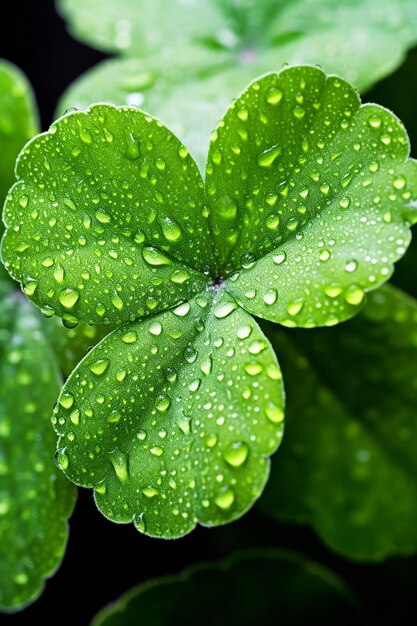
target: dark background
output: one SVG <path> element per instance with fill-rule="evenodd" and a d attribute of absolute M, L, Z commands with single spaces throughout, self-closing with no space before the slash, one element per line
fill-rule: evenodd
<path fill-rule="evenodd" d="M 151 578 L 178 572 L 185 567 L 199 561 L 223 558 L 234 550 L 258 545 L 293 548 L 332 568 L 358 593 L 374 617 L 376 624 L 393 625 L 417 623 L 417 558 L 391 559 L 381 564 L 360 564 L 349 562 L 330 552 L 308 528 L 279 524 L 265 517 L 255 509 L 232 525 L 209 530 L 200 528 L 181 540 L 171 541 L 151 539 L 141 535 L 130 525 L 122 526 L 106 521 L 95 508 L 90 490 L 81 490 L 78 504 L 70 523 L 71 529 L 67 553 L 57 575 L 47 583 L 45 592 L 38 601 L 23 612 L 12 615 L 0 614 L 0 624 L 7 626 L 49 623 L 53 621 L 75 623 L 79 626 L 87 625 L 97 611 L 133 585 Z M 77 42 L 68 35 L 64 23 L 57 14 L 52 0 L 8 0 L 7 5 L 8 18 L 0 21 L 0 56 L 13 62 L 25 72 L 34 87 L 44 130 L 51 122 L 57 101 L 69 83 L 105 56 Z M 404 122 L 417 147 L 417 50 L 413 50 L 397 73 L 382 82 L 363 98 L 391 107 Z M 405 261 L 397 273 L 397 283 L 416 293 L 416 285 L 410 283 L 408 268 L 411 261 Z M 279 607 L 275 608 L 279 624 Z"/>

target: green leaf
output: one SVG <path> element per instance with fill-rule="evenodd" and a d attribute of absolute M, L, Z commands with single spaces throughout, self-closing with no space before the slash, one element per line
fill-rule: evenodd
<path fill-rule="evenodd" d="M 34 98 L 31 88 L 25 77 L 17 67 L 4 60 L 0 59 L 0 191 L 0 207 L 14 179 L 14 168 L 16 157 L 25 143 L 38 132 L 38 120 Z"/>
<path fill-rule="evenodd" d="M 71 513 L 75 502 L 75 489 L 54 466 L 55 436 L 50 420 L 53 403 L 58 395 L 61 384 L 53 354 L 42 332 L 42 321 L 36 310 L 26 301 L 3 286 L 0 313 L 0 439 L 0 609 L 10 611 L 19 609 L 36 599 L 42 591 L 45 579 L 52 575 L 59 565 L 63 556 L 68 534 L 67 519 Z"/>
<path fill-rule="evenodd" d="M 139 530 L 151 536 L 178 537 L 192 530 L 198 522 L 206 526 L 221 524 L 241 516 L 261 493 L 269 472 L 269 456 L 277 447 L 282 437 L 283 393 L 280 371 L 274 355 L 255 321 L 225 295 L 213 290 L 172 310 L 133 324 L 126 324 L 115 330 L 91 351 L 75 370 L 64 386 L 53 419 L 59 439 L 58 461 L 68 477 L 77 484 L 94 488 L 96 504 L 106 517 L 118 522 L 133 522 Z"/>
<path fill-rule="evenodd" d="M 193 41 L 206 35 L 208 26 L 220 28 L 222 23 L 215 3 L 210 0 L 188 0 L 184 2 L 180 0 L 156 0 L 152 2 L 141 0 L 120 0 L 116 3 L 104 3 L 100 0 L 59 0 L 58 5 L 64 17 L 69 21 L 72 34 L 81 40 L 91 44 L 107 52 L 119 52 L 132 55 L 157 55 L 169 61 L 173 59 L 168 56 L 181 46 L 192 47 Z"/>
<path fill-rule="evenodd" d="M 333 329 L 306 331 L 301 330 L 284 333 L 273 327 L 268 328 L 268 335 L 279 353 L 285 370 L 288 396 L 286 439 L 274 463 L 269 483 L 261 503 L 262 508 L 282 520 L 310 523 L 332 549 L 354 559 L 379 560 L 390 555 L 415 553 L 417 549 L 417 431 L 415 411 L 417 403 L 417 381 L 415 373 L 417 354 L 417 302 L 394 288 L 388 286 L 370 295 L 368 305 L 356 319 Z"/>
<path fill-rule="evenodd" d="M 393 270 L 393 263 L 403 255 L 410 241 L 409 221 L 417 221 L 417 162 L 407 159 L 410 144 L 403 126 L 390 112 L 376 105 L 361 105 L 357 94 L 346 82 L 335 76 L 327 77 L 321 70 L 307 66 L 287 69 L 264 77 L 252 84 L 231 106 L 213 136 L 206 171 L 206 185 L 211 210 L 209 218 L 219 254 L 220 271 L 224 276 L 241 267 L 247 268 L 230 282 L 229 291 L 245 309 L 258 316 L 290 326 L 332 325 L 353 315 L 364 302 L 365 292 L 385 282 Z"/>
<path fill-rule="evenodd" d="M 415 220 L 414 161 L 406 161 L 409 146 L 405 131 L 392 113 L 372 105 L 360 107 L 356 94 L 344 81 L 311 67 L 295 67 L 259 79 L 232 106 L 213 137 L 205 190 L 196 166 L 185 149 L 162 124 L 135 109 L 96 105 L 87 113 L 73 113 L 57 121 L 50 132 L 35 139 L 20 156 L 17 171 L 19 180 L 9 194 L 6 206 L 7 230 L 1 248 L 8 270 L 22 281 L 25 292 L 46 312 L 60 314 L 68 325 L 78 321 L 128 322 L 103 340 L 82 362 L 65 385 L 55 424 L 61 438 L 60 465 L 74 482 L 94 488 L 100 509 L 113 520 L 132 522 L 152 536 L 180 536 L 199 523 L 210 525 L 232 520 L 242 514 L 260 493 L 267 477 L 268 457 L 280 441 L 282 425 L 282 387 L 278 368 L 266 342 L 244 310 L 291 325 L 332 324 L 357 312 L 364 302 L 364 294 L 389 278 L 393 262 L 405 252 L 410 237 L 408 220 Z M 208 462 L 229 450 L 243 465 L 234 479 L 234 468 L 227 474 Z M 217 425 L 218 448 L 208 452 L 202 442 Z M 191 419 L 190 436 L 176 422 L 181 414 Z M 180 369 L 172 380 L 163 373 L 165 368 Z M 205 451 L 206 467 L 192 465 Z M 171 486 L 171 469 L 180 475 Z M 318 170 L 319 183 L 308 175 Z M 221 337 L 225 347 L 215 350 Z M 223 428 L 223 420 L 237 420 Z M 274 390 L 278 399 L 269 404 Z"/>
<path fill-rule="evenodd" d="M 5 208 L 5 221 L 9 229 L 2 250 L 4 264 L 14 278 L 21 282 L 26 295 L 46 313 L 59 315 L 72 324 L 78 321 L 110 323 L 124 321 L 172 306 L 204 288 L 207 280 L 202 274 L 213 264 L 201 176 L 186 149 L 162 124 L 135 109 L 96 105 L 86 113 L 72 113 L 57 121 L 48 132 L 35 138 L 20 155 L 17 167 L 18 182 L 11 190 Z"/>
<path fill-rule="evenodd" d="M 185 2 L 165 0 L 150 3 L 143 0 L 124 0 L 116 5 L 95 0 L 60 0 L 59 7 L 68 21 L 72 33 L 82 40 L 104 50 L 157 61 L 161 67 L 166 63 L 172 65 L 172 59 L 188 53 L 190 68 L 202 66 L 208 68 L 217 62 L 238 73 L 248 67 L 252 67 L 252 77 L 278 68 L 284 63 L 318 63 L 328 71 L 339 73 L 363 90 L 395 69 L 402 61 L 407 50 L 417 42 L 417 8 L 414 0 L 364 0 L 350 3 L 331 0 L 288 0 L 277 3 L 273 0 L 236 2 L 232 0 L 213 2 L 206 0 Z M 98 93 L 93 100 L 100 99 Z"/>
<path fill-rule="evenodd" d="M 243 626 L 257 624 L 277 624 L 277 612 L 281 623 L 306 624 L 314 617 L 322 625 L 362 623 L 357 599 L 341 580 L 325 568 L 294 553 L 269 549 L 238 553 L 221 562 L 194 566 L 175 576 L 160 578 L 133 588 L 114 603 L 100 612 L 93 621 L 92 626 L 125 626 L 138 623 L 150 623 L 154 626 L 165 626 L 177 623 L 194 626 L 197 614 L 200 625 L 218 624 L 220 614 L 222 624 L 239 624 Z"/>

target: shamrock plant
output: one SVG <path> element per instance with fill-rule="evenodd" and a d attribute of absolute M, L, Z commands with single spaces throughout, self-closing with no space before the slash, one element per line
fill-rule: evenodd
<path fill-rule="evenodd" d="M 2 245 L 3 260 L 11 275 L 22 283 L 25 294 L 48 315 L 58 315 L 70 326 L 80 321 L 120 325 L 87 354 L 65 383 L 52 418 L 59 437 L 57 462 L 71 481 L 94 489 L 97 505 L 107 517 L 119 522 L 133 522 L 138 529 L 152 536 L 175 537 L 188 533 L 198 522 L 209 527 L 239 517 L 261 493 L 268 475 L 270 457 L 282 440 L 284 399 L 280 368 L 270 345 L 252 315 L 293 327 L 331 326 L 354 315 L 365 303 L 365 294 L 390 278 L 394 262 L 404 254 L 410 239 L 409 225 L 417 221 L 417 165 L 408 158 L 409 145 L 405 130 L 393 114 L 376 105 L 363 105 L 348 83 L 317 68 L 303 65 L 263 76 L 253 83 L 234 101 L 212 135 L 204 182 L 186 147 L 158 121 L 138 109 L 99 104 L 64 116 L 26 146 L 17 161 L 17 182 L 9 193 L 5 208 L 6 233 Z"/>

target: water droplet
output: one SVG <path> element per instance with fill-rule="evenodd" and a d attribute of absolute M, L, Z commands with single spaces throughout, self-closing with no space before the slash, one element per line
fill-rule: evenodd
<path fill-rule="evenodd" d="M 404 177 L 400 175 L 398 176 L 396 176 L 393 180 L 393 186 L 396 188 L 394 189 L 400 190 L 404 188 L 406 184 L 406 181 Z"/>
<path fill-rule="evenodd" d="M 296 119 L 302 119 L 305 115 L 305 109 L 302 107 L 298 105 L 296 105 L 293 109 L 293 114 Z"/>
<path fill-rule="evenodd" d="M 258 153 L 257 162 L 260 167 L 270 167 L 281 153 L 282 149 L 281 145 L 276 144 L 271 147 L 263 151 L 259 155 Z"/>
<path fill-rule="evenodd" d="M 248 110 L 243 108 L 244 109 L 240 109 L 237 113 L 238 118 L 242 121 L 244 121 L 244 122 L 248 120 L 249 114 Z"/>
<path fill-rule="evenodd" d="M 155 497 L 155 496 L 159 495 L 159 491 L 153 487 L 150 486 L 143 489 L 142 488 L 142 492 L 146 497 L 151 498 Z"/>
<path fill-rule="evenodd" d="M 133 161 L 139 159 L 141 155 L 140 145 L 140 141 L 134 137 L 133 133 L 126 133 L 126 146 L 125 157 L 129 160 Z"/>
<path fill-rule="evenodd" d="M 170 265 L 172 264 L 171 260 L 156 248 L 152 247 L 144 247 L 142 250 L 142 255 L 144 259 L 149 265 L 153 266 Z"/>
<path fill-rule="evenodd" d="M 122 341 L 127 344 L 135 343 L 137 340 L 137 333 L 134 331 L 128 331 L 128 332 L 124 334 L 121 338 Z"/>
<path fill-rule="evenodd" d="M 262 372 L 264 367 L 260 364 L 256 362 L 251 362 L 246 364 L 245 364 L 244 368 L 245 372 L 251 376 L 255 376 Z"/>
<path fill-rule="evenodd" d="M 345 270 L 350 273 L 354 272 L 357 268 L 357 262 L 354 260 L 349 260 L 345 265 Z"/>
<path fill-rule="evenodd" d="M 136 528 L 140 532 L 145 533 L 146 529 L 146 525 L 145 520 L 144 513 L 139 513 L 141 514 L 135 514 L 133 518 L 133 521 Z"/>
<path fill-rule="evenodd" d="M 248 456 L 249 452 L 249 448 L 247 444 L 241 441 L 237 441 L 229 444 L 225 449 L 223 453 L 223 457 L 228 464 L 234 467 L 240 467 L 246 460 Z"/>
<path fill-rule="evenodd" d="M 273 262 L 278 265 L 283 263 L 286 259 L 286 254 L 287 253 L 283 252 L 273 257 Z"/>
<path fill-rule="evenodd" d="M 242 340 L 245 339 L 250 336 L 250 335 L 252 331 L 252 327 L 248 325 L 244 325 L 237 330 L 237 337 Z"/>
<path fill-rule="evenodd" d="M 269 229 L 274 230 L 276 230 L 280 223 L 280 217 L 276 214 L 272 214 L 267 217 L 266 221 L 266 225 Z"/>
<path fill-rule="evenodd" d="M 128 459 L 126 454 L 117 448 L 108 454 L 109 459 L 113 467 L 117 477 L 121 482 L 126 482 L 129 477 L 128 470 Z"/>
<path fill-rule="evenodd" d="M 271 422 L 275 423 L 279 423 L 283 421 L 284 417 L 284 412 L 282 408 L 271 401 L 268 401 L 265 408 L 265 413 L 267 417 Z"/>
<path fill-rule="evenodd" d="M 190 305 L 187 301 L 174 309 L 173 312 L 176 316 L 180 317 L 184 317 L 189 313 L 190 309 Z"/>
<path fill-rule="evenodd" d="M 171 401 L 169 397 L 162 394 L 160 395 L 159 395 L 156 403 L 155 406 L 156 409 L 161 412 L 166 412 L 168 409 L 171 403 Z"/>
<path fill-rule="evenodd" d="M 283 97 L 283 93 L 282 90 L 277 87 L 271 87 L 268 91 L 266 96 L 266 100 L 269 104 L 274 105 L 276 105 L 280 103 Z"/>
<path fill-rule="evenodd" d="M 276 289 L 270 289 L 270 290 L 266 292 L 263 296 L 263 300 L 265 304 L 270 305 L 274 304 L 277 300 L 278 296 L 278 293 Z"/>
<path fill-rule="evenodd" d="M 221 302 L 214 306 L 214 314 L 216 318 L 221 319 L 226 317 L 233 312 L 236 308 L 236 304 L 232 302 Z"/>
<path fill-rule="evenodd" d="M 153 335 L 157 336 L 161 334 L 162 330 L 162 325 L 158 322 L 153 322 L 149 327 L 149 332 Z"/>
<path fill-rule="evenodd" d="M 179 268 L 174 270 L 173 271 L 170 276 L 171 283 L 172 282 L 176 284 L 182 284 L 186 282 L 190 279 L 190 275 L 189 272 L 184 269 Z"/>
<path fill-rule="evenodd" d="M 53 273 L 54 278 L 58 283 L 62 283 L 64 279 L 65 273 L 64 268 L 59 264 L 58 263 Z"/>
<path fill-rule="evenodd" d="M 181 237 L 182 233 L 181 228 L 173 221 L 167 218 L 162 222 L 162 230 L 164 235 L 167 240 L 172 242 L 177 241 Z"/>
<path fill-rule="evenodd" d="M 365 294 L 362 288 L 356 285 L 352 285 L 345 291 L 344 297 L 347 303 L 356 306 L 360 305 L 364 299 Z"/>
<path fill-rule="evenodd" d="M 290 316 L 296 316 L 302 309 L 304 305 L 305 304 L 301 301 L 293 301 L 295 302 L 290 302 L 287 307 L 287 310 Z"/>
<path fill-rule="evenodd" d="M 67 409 L 71 408 L 74 402 L 74 396 L 71 392 L 64 391 L 61 395 L 59 400 L 59 404 L 65 409 Z"/>
<path fill-rule="evenodd" d="M 98 221 L 103 224 L 108 224 L 111 220 L 111 216 L 103 211 L 104 210 L 100 209 L 96 211 L 95 216 Z"/>
<path fill-rule="evenodd" d="M 329 259 L 331 255 L 329 251 L 327 250 L 323 250 L 320 252 L 319 259 L 324 262 L 328 260 L 330 260 Z"/>
<path fill-rule="evenodd" d="M 109 359 L 99 359 L 90 365 L 89 366 L 90 371 L 96 375 L 99 376 L 103 374 L 107 369 L 109 365 Z"/>
<path fill-rule="evenodd" d="M 376 129 L 380 128 L 382 122 L 381 118 L 376 115 L 373 115 L 368 118 L 368 123 L 372 128 Z"/>
<path fill-rule="evenodd" d="M 57 466 L 61 469 L 65 471 L 68 467 L 69 463 L 69 459 L 66 453 L 66 448 L 64 447 L 65 448 L 60 448 L 56 450 L 55 455 L 55 461 Z"/>
<path fill-rule="evenodd" d="M 232 505 L 235 499 L 235 494 L 230 488 L 225 490 L 221 491 L 219 495 L 215 499 L 215 503 L 220 509 L 225 510 L 229 509 Z"/>
<path fill-rule="evenodd" d="M 114 294 L 111 299 L 111 301 L 114 307 L 119 310 L 122 310 L 124 306 L 124 302 L 123 301 L 117 293 L 114 293 Z"/>
<path fill-rule="evenodd" d="M 69 287 L 64 289 L 60 292 L 58 297 L 60 302 L 65 308 L 69 309 L 73 307 L 77 302 L 79 298 L 79 292 L 73 288 Z"/>

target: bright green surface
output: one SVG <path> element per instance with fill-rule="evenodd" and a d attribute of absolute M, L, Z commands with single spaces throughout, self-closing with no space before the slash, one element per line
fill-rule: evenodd
<path fill-rule="evenodd" d="M 158 122 L 133 109 L 97 105 L 87 113 L 73 113 L 55 123 L 49 132 L 36 137 L 20 156 L 17 168 L 18 182 L 11 193 L 4 213 L 10 231 L 3 247 L 3 258 L 12 276 L 21 281 L 26 294 L 47 313 L 56 314 L 69 321 L 118 322 L 136 318 L 173 305 L 203 289 L 207 281 L 202 274 L 212 264 L 202 181 L 194 162 L 176 138 Z"/>
<path fill-rule="evenodd" d="M 304 626 L 313 616 L 323 626 L 362 624 L 355 598 L 342 581 L 325 568 L 298 555 L 271 549 L 241 553 L 217 564 L 205 564 L 187 570 L 176 576 L 158 579 L 132 589 L 112 605 L 102 611 L 93 621 L 93 626 L 130 626 L 134 624 L 148 623 L 154 626 L 170 626 L 174 624 L 194 626 L 198 615 L 198 623 L 204 626 L 215 626 L 221 624 L 248 626 L 259 624 L 270 626 L 277 624 L 278 614 L 280 623 Z"/>
<path fill-rule="evenodd" d="M 361 107 L 355 92 L 343 81 L 309 66 L 292 68 L 258 79 L 232 106 L 212 137 L 205 188 L 189 153 L 164 126 L 137 109 L 96 105 L 87 113 L 72 113 L 57 121 L 49 132 L 34 139 L 18 160 L 18 181 L 5 207 L 8 230 L 2 245 L 3 260 L 29 297 L 47 313 L 61 315 L 68 324 L 79 321 L 128 322 L 91 351 L 64 386 L 56 417 L 56 430 L 61 435 L 59 465 L 75 483 L 95 488 L 98 505 L 111 520 L 131 521 L 148 534 L 167 537 L 183 535 L 199 522 L 211 526 L 240 516 L 259 495 L 267 477 L 267 458 L 281 439 L 283 414 L 281 376 L 267 343 L 246 311 L 290 325 L 330 325 L 355 314 L 364 303 L 365 294 L 389 278 L 393 262 L 404 254 L 410 238 L 409 221 L 415 221 L 417 191 L 412 187 L 415 162 L 408 160 L 408 138 L 395 116 L 373 105 Z M 236 454 L 241 462 L 227 474 L 227 456 Z M 181 414 L 191 423 L 176 424 Z"/>
<path fill-rule="evenodd" d="M 37 311 L 19 294 L 13 294 L 3 286 L 0 316 L 0 373 L 2 382 L 0 392 L 0 609 L 15 610 L 37 598 L 42 591 L 44 580 L 56 570 L 63 556 L 68 535 L 67 518 L 71 514 L 75 500 L 75 488 L 61 476 L 54 463 L 55 436 L 50 420 L 53 404 L 59 392 L 61 381 L 52 351 L 42 332 L 42 321 Z"/>
<path fill-rule="evenodd" d="M 64 386 L 53 421 L 60 436 L 58 461 L 68 477 L 78 484 L 94 488 L 96 503 L 105 516 L 120 522 L 134 522 L 139 530 L 153 536 L 176 537 L 191 531 L 197 523 L 213 526 L 239 517 L 261 493 L 268 475 L 269 463 L 267 458 L 276 448 L 282 437 L 283 396 L 280 370 L 273 354 L 254 320 L 226 296 L 213 291 L 175 309 L 140 322 L 124 325 L 107 337 L 84 359 Z"/>
<path fill-rule="evenodd" d="M 285 333 L 272 326 L 265 330 L 280 356 L 285 374 L 288 397 L 286 437 L 279 453 L 273 461 L 271 477 L 261 503 L 263 509 L 284 520 L 310 523 L 331 548 L 351 558 L 366 560 L 377 560 L 393 554 L 411 554 L 417 550 L 417 424 L 416 420 L 417 384 L 415 369 L 417 350 L 417 301 L 388 286 L 370 295 L 368 304 L 361 314 L 352 321 L 332 329 Z"/>

